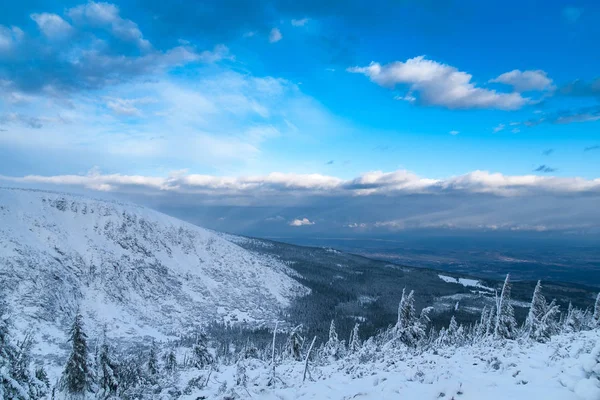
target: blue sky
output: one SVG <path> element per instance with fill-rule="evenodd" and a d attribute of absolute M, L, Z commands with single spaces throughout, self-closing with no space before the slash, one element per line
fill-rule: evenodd
<path fill-rule="evenodd" d="M 477 195 L 510 196 L 557 195 L 596 196 L 600 191 L 600 52 L 595 50 L 600 36 L 600 5 L 594 1 L 562 2 L 513 1 L 497 2 L 438 0 L 309 1 L 271 0 L 81 2 L 25 1 L 9 3 L 0 15 L 0 174 L 3 184 L 45 186 L 75 190 L 168 196 L 183 193 L 201 203 L 211 196 L 229 199 L 232 206 L 274 202 L 275 195 L 285 204 L 259 218 L 277 218 L 282 207 L 290 211 L 281 219 L 291 227 L 315 228 L 308 211 L 293 211 L 299 202 L 324 207 L 320 199 L 333 193 L 343 199 L 384 195 L 390 202 L 411 201 L 411 195 L 453 196 L 458 194 L 471 202 Z M 500 218 L 482 223 L 439 222 L 439 226 L 555 226 Z M 375 228 L 390 227 L 380 215 L 360 221 L 355 215 L 328 222 L 338 227 L 356 224 Z M 311 223 L 293 225 L 305 218 Z"/>

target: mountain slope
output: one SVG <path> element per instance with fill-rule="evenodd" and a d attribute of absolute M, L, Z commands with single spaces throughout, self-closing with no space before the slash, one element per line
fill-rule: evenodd
<path fill-rule="evenodd" d="M 288 305 L 291 299 L 309 291 L 289 276 L 294 273 L 273 257 L 250 252 L 206 230 L 143 207 L 70 195 L 38 191 L 0 188 L 0 286 L 13 311 L 13 317 L 20 331 L 33 329 L 37 336 L 46 334 L 46 341 L 52 341 L 52 336 L 64 341 L 64 332 L 79 307 L 94 330 L 99 330 L 105 323 L 112 336 L 124 338 L 147 335 L 158 336 L 178 332 L 210 321 L 271 322 L 280 310 Z"/>

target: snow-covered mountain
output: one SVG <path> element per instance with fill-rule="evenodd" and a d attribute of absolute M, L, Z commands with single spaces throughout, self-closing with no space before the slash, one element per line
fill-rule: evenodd
<path fill-rule="evenodd" d="M 0 188 L 0 285 L 2 293 L 11 306 L 14 321 L 21 332 L 31 329 L 38 338 L 44 336 L 43 343 L 64 342 L 65 331 L 78 307 L 90 323 L 90 329 L 101 329 L 105 325 L 112 336 L 125 338 L 148 335 L 157 337 L 181 332 L 210 321 L 271 322 L 293 297 L 305 294 L 309 291 L 290 276 L 295 273 L 274 258 L 249 251 L 211 232 L 144 207 L 71 195 L 40 191 Z"/>

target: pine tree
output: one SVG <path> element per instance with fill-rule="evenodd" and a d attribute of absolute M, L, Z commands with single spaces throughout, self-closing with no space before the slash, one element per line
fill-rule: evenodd
<path fill-rule="evenodd" d="M 486 336 L 490 336 L 494 334 L 495 330 L 496 322 L 496 315 L 497 307 L 491 307 L 488 314 L 488 318 L 486 322 Z"/>
<path fill-rule="evenodd" d="M 156 351 L 156 347 L 154 341 L 152 341 L 147 364 L 148 373 L 153 377 L 157 376 L 159 372 L 159 367 L 157 355 Z"/>
<path fill-rule="evenodd" d="M 169 373 L 174 373 L 177 367 L 177 362 L 175 352 L 171 349 L 164 357 L 164 369 Z"/>
<path fill-rule="evenodd" d="M 497 299 L 497 310 L 496 319 L 495 334 L 496 338 L 513 339 L 516 337 L 517 325 L 514 315 L 514 310 L 511 301 L 511 288 L 510 275 L 507 274 L 503 287 L 500 298 Z"/>
<path fill-rule="evenodd" d="M 333 360 L 337 360 L 343 356 L 343 351 L 345 346 L 343 342 L 340 341 L 337 334 L 334 320 L 332 320 L 330 324 L 329 334 L 327 342 L 323 346 L 322 352 L 325 357 Z"/>
<path fill-rule="evenodd" d="M 407 296 L 405 288 L 403 290 L 401 300 L 399 304 L 397 322 L 394 328 L 394 337 L 407 346 L 413 347 L 418 345 L 419 341 L 426 337 L 426 328 L 429 321 L 428 313 L 431 311 L 431 307 L 423 309 L 419 317 L 417 317 L 414 302 L 414 291 L 411 291 Z"/>
<path fill-rule="evenodd" d="M 484 306 L 482 310 L 479 322 L 477 322 L 474 328 L 473 335 L 473 337 L 474 341 L 478 341 L 482 339 L 486 336 L 486 324 L 489 317 L 489 311 L 487 307 L 488 306 Z"/>
<path fill-rule="evenodd" d="M 88 361 L 88 357 L 87 336 L 83 330 L 84 327 L 82 314 L 77 313 L 74 322 L 70 331 L 70 341 L 72 345 L 72 350 L 64 370 L 62 380 L 62 387 L 70 394 L 75 397 L 84 397 L 86 392 L 90 386 L 91 382 L 90 378 L 91 376 Z"/>
<path fill-rule="evenodd" d="M 350 337 L 348 349 L 350 353 L 355 353 L 359 351 L 361 347 L 361 343 L 359 335 L 359 325 L 357 322 L 351 332 L 351 337 Z"/>
<path fill-rule="evenodd" d="M 104 334 L 102 346 L 101 344 L 98 359 L 98 374 L 100 389 L 103 394 L 108 397 L 116 394 L 119 387 L 118 376 L 118 370 L 117 363 L 112 359 L 106 338 L 106 334 Z"/>
<path fill-rule="evenodd" d="M 572 303 L 570 303 L 565 317 L 563 326 L 563 330 L 568 333 L 577 332 L 581 331 L 585 326 L 586 318 L 586 313 L 578 309 L 573 307 Z M 589 313 L 587 315 L 589 318 Z"/>
<path fill-rule="evenodd" d="M 288 338 L 287 346 L 287 350 L 291 358 L 299 362 L 302 358 L 301 354 L 301 350 L 303 339 L 300 335 L 300 331 L 303 325 L 299 325 L 292 329 Z"/>
<path fill-rule="evenodd" d="M 199 369 L 204 369 L 209 365 L 213 363 L 213 358 L 208 350 L 207 343 L 207 339 L 204 333 L 200 333 L 197 338 L 196 343 L 193 347 L 192 352 L 192 361 L 194 366 Z"/>
<path fill-rule="evenodd" d="M 16 345 L 12 343 L 10 335 L 12 325 L 8 311 L 8 306 L 1 297 L 0 299 L 0 398 L 4 399 L 25 400 L 31 400 L 40 399 L 46 396 L 49 388 L 47 381 L 42 374 L 32 374 L 31 371 L 30 347 L 32 343 L 30 335 L 26 335 L 25 339 Z"/>
<path fill-rule="evenodd" d="M 528 337 L 540 342 L 544 342 L 547 341 L 556 329 L 556 323 L 555 319 L 559 313 L 559 308 L 554 301 L 548 305 L 542 293 L 542 288 L 541 281 L 538 281 L 534 291 L 530 308 L 525 324 L 525 333 Z"/>

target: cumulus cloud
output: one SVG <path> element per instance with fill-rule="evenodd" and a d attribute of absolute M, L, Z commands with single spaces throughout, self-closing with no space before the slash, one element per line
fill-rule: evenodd
<path fill-rule="evenodd" d="M 151 48 L 150 42 L 144 38 L 136 23 L 128 19 L 125 19 L 120 16 L 120 10 L 116 5 L 108 3 L 100 3 L 91 1 L 86 4 L 77 6 L 68 10 L 67 13 L 72 20 L 77 24 L 103 28 L 107 29 L 112 35 L 124 41 L 134 43 L 139 49 L 147 50 Z"/>
<path fill-rule="evenodd" d="M 308 18 L 303 18 L 301 19 L 293 19 L 291 20 L 291 24 L 296 27 L 300 27 L 305 25 L 309 20 Z"/>
<path fill-rule="evenodd" d="M 272 28 L 272 29 L 269 34 L 269 42 L 271 43 L 275 43 L 281 40 L 283 36 L 278 28 Z"/>
<path fill-rule="evenodd" d="M 537 91 L 545 91 L 554 89 L 553 81 L 548 77 L 546 72 L 541 70 L 528 70 L 524 71 L 518 70 L 514 70 L 502 74 L 494 79 L 490 80 L 491 83 L 500 83 L 512 86 L 516 92 Z"/>
<path fill-rule="evenodd" d="M 212 50 L 201 50 L 186 42 L 170 48 L 155 49 L 143 35 L 136 23 L 120 16 L 120 9 L 112 4 L 92 1 L 65 11 L 65 17 L 50 13 L 35 13 L 31 15 L 41 33 L 47 40 L 39 40 L 37 32 L 24 33 L 20 28 L 0 26 L 0 54 L 5 54 L 0 69 L 0 81 L 10 82 L 13 91 L 51 93 L 53 97 L 68 95 L 77 91 L 102 88 L 193 63 L 211 63 L 233 58 L 226 46 L 217 44 Z M 71 24 L 64 18 L 70 18 Z"/>
<path fill-rule="evenodd" d="M 50 39 L 63 39 L 67 37 L 72 33 L 73 29 L 70 24 L 58 15 L 49 13 L 43 13 L 39 14 L 35 13 L 30 16 L 36 23 L 43 34 Z"/>
<path fill-rule="evenodd" d="M 306 218 L 301 218 L 303 219 L 295 219 L 288 224 L 291 226 L 298 227 L 303 226 L 314 225 L 315 223 Z"/>
<path fill-rule="evenodd" d="M 519 93 L 503 93 L 488 89 L 477 87 L 472 81 L 472 75 L 461 71 L 452 66 L 427 59 L 422 55 L 403 62 L 398 61 L 384 65 L 374 62 L 365 67 L 356 67 L 348 68 L 347 72 L 363 74 L 375 83 L 381 86 L 392 88 L 399 84 L 409 85 L 409 93 L 405 96 L 399 96 L 405 100 L 418 102 L 424 105 L 440 106 L 452 109 L 466 109 L 479 108 L 509 110 L 518 109 L 530 103 L 531 99 L 522 97 Z"/>
<path fill-rule="evenodd" d="M 0 55 L 4 53 L 8 53 L 14 49 L 22 40 L 24 36 L 24 32 L 20 28 L 15 26 L 9 27 L 4 26 L 0 24 Z"/>

